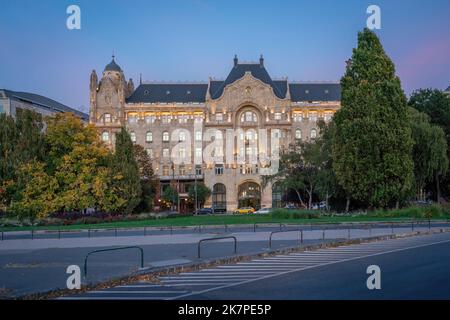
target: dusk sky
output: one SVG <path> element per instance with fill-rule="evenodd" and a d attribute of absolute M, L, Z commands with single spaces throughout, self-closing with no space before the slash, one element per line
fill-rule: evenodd
<path fill-rule="evenodd" d="M 258 60 L 260 54 L 264 54 L 266 67 L 273 78 L 286 76 L 292 81 L 340 80 L 345 68 L 345 61 L 351 56 L 352 48 L 356 46 L 357 32 L 365 27 L 368 15 L 365 11 L 370 4 L 380 5 L 382 14 L 382 29 L 377 31 L 387 52 L 394 62 L 406 93 L 418 88 L 433 87 L 445 90 L 450 84 L 450 0 L 390 0 L 384 1 L 346 0 L 246 1 L 218 0 L 148 0 L 110 1 L 102 0 L 70 1 L 62 0 L 16 1 L 0 0 L 0 88 L 37 93 L 87 112 L 89 104 L 89 75 L 94 68 L 100 76 L 104 66 L 110 62 L 112 53 L 116 54 L 116 61 L 123 69 L 127 78 L 132 78 L 137 86 L 141 72 L 145 81 L 207 81 L 209 76 L 223 78 L 227 76 L 232 66 L 234 53 L 242 60 Z M 66 28 L 67 8 L 71 3 L 81 7 L 81 30 L 70 30 Z"/>

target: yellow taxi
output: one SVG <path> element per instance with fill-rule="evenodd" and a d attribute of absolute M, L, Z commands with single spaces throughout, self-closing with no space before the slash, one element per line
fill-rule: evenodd
<path fill-rule="evenodd" d="M 242 207 L 244 208 L 239 208 L 233 213 L 238 214 L 251 214 L 255 212 L 255 209 L 251 207 Z"/>

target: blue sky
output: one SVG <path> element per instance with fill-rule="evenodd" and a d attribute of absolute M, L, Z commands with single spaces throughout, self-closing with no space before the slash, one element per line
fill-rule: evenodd
<path fill-rule="evenodd" d="M 110 60 L 113 51 L 127 78 L 133 78 L 137 85 L 140 72 L 145 80 L 172 81 L 206 81 L 209 76 L 220 78 L 226 77 L 231 67 L 234 53 L 242 60 L 256 60 L 264 53 L 266 67 L 273 78 L 286 76 L 291 80 L 339 80 L 344 71 L 345 63 L 356 44 L 357 32 L 365 27 L 367 17 L 366 10 L 370 4 L 380 5 L 382 12 L 382 29 L 378 33 L 387 52 L 394 61 L 406 93 L 421 87 L 433 87 L 444 89 L 450 85 L 450 18 L 450 0 L 375 0 L 371 1 L 361 0 L 259 0 L 160 0 L 96 0 L 70 1 L 64 0 L 16 1 L 0 0 L 0 88 L 39 93 L 79 109 L 87 110 L 89 102 L 88 83 L 91 70 L 95 68 L 99 75 Z M 66 9 L 71 3 L 81 7 L 81 30 L 67 30 L 66 25 Z"/>

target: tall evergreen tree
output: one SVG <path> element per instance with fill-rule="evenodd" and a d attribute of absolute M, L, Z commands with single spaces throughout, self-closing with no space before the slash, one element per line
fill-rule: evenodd
<path fill-rule="evenodd" d="M 400 80 L 395 74 L 395 66 L 385 52 L 376 34 L 370 30 L 366 29 L 358 34 L 358 45 L 348 63 L 345 74 L 341 80 L 342 94 L 342 107 L 336 114 L 334 118 L 336 126 L 333 148 L 333 166 L 338 182 L 350 197 L 367 203 L 368 207 L 387 207 L 398 203 L 407 193 L 411 187 L 413 179 L 412 140 L 407 111 L 407 101 L 401 86 Z"/>
<path fill-rule="evenodd" d="M 138 164 L 135 158 L 133 144 L 129 134 L 123 127 L 120 132 L 116 134 L 115 152 L 112 158 L 112 169 L 118 179 L 116 183 L 116 186 L 119 191 L 120 198 L 127 200 L 121 209 L 124 214 L 131 214 L 136 206 L 138 205 L 141 200 L 141 188 L 139 170 Z"/>
<path fill-rule="evenodd" d="M 157 187 L 157 181 L 155 178 L 151 159 L 146 150 L 140 145 L 135 144 L 134 147 L 134 155 L 138 165 L 140 177 L 140 181 L 142 193 L 141 200 L 139 204 L 135 209 L 136 212 L 149 212 L 153 207 L 153 203 Z"/>

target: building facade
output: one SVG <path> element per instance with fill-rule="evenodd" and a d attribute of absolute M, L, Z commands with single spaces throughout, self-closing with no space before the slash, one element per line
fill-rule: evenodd
<path fill-rule="evenodd" d="M 70 112 L 79 117 L 85 122 L 88 123 L 88 115 L 54 100 L 37 94 L 25 92 L 20 92 L 4 89 L 0 89 L 0 113 L 5 113 L 10 116 L 15 117 L 18 110 L 23 109 L 35 111 L 45 116 L 50 116 L 56 113 L 66 112 Z"/>
<path fill-rule="evenodd" d="M 115 133 L 122 127 L 126 127 L 135 143 L 144 146 L 153 161 L 153 168 L 161 184 L 160 192 L 168 185 L 172 185 L 180 194 L 178 209 L 185 212 L 189 186 L 201 181 L 213 191 L 205 206 L 212 206 L 217 210 L 232 211 L 239 207 L 274 207 L 282 205 L 281 192 L 277 186 L 262 185 L 262 175 L 271 172 L 279 150 L 298 140 L 314 139 L 318 135 L 317 120 L 329 121 L 340 106 L 340 84 L 331 82 L 290 82 L 286 79 L 272 80 L 264 65 L 262 55 L 258 63 L 240 63 L 236 56 L 229 74 L 225 80 L 210 79 L 203 83 L 142 83 L 135 89 L 132 79 L 126 80 L 123 71 L 113 59 L 105 68 L 99 81 L 95 69 L 90 76 L 90 122 L 96 126 L 103 141 L 113 148 L 115 141 Z"/>

